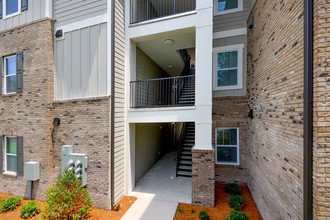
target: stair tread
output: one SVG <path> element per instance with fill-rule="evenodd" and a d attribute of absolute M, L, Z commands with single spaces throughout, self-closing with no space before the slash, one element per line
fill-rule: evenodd
<path fill-rule="evenodd" d="M 181 155 L 180 160 L 183 160 L 181 159 L 186 160 L 191 160 L 192 158 L 192 156 Z"/>
<path fill-rule="evenodd" d="M 182 162 L 181 160 L 179 164 L 186 165 L 190 165 L 193 163 L 191 161 L 183 160 Z"/>
<path fill-rule="evenodd" d="M 187 170 L 191 171 L 192 170 L 192 166 L 185 165 L 181 165 L 178 167 L 179 171 L 182 170 Z"/>
<path fill-rule="evenodd" d="M 178 171 L 177 174 L 179 176 L 187 176 L 191 177 L 192 176 L 192 172 L 186 171 Z"/>

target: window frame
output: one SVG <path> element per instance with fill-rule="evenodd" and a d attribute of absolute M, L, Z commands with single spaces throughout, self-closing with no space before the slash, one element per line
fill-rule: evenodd
<path fill-rule="evenodd" d="M 218 10 L 218 0 L 214 0 L 214 15 L 222 15 L 232 13 L 243 11 L 243 0 L 237 0 L 238 2 L 238 6 L 237 8 L 221 11 Z"/>
<path fill-rule="evenodd" d="M 10 75 L 7 75 L 7 64 L 6 60 L 9 58 L 10 58 L 14 57 L 16 61 L 15 60 L 16 66 L 17 67 L 17 56 L 15 53 L 14 55 L 10 55 L 6 56 L 3 58 L 4 72 L 4 86 L 3 84 L 4 90 L 4 94 L 13 94 L 17 93 L 17 87 L 15 92 L 7 92 L 7 87 L 6 83 L 7 81 L 7 77 L 14 76 L 14 74 Z M 15 71 L 16 79 L 16 85 L 17 83 L 17 68 L 16 69 L 16 73 Z"/>
<path fill-rule="evenodd" d="M 240 141 L 239 143 L 240 137 L 239 139 L 240 133 L 239 128 L 235 127 L 218 127 L 216 128 L 215 129 L 215 160 L 216 164 L 223 165 L 234 165 L 239 166 L 240 164 Z M 234 145 L 218 145 L 217 141 L 218 133 L 218 129 L 236 129 L 237 133 L 237 147 L 236 145 L 237 151 L 237 161 L 236 163 L 230 162 L 222 162 L 217 160 L 218 156 L 218 147 L 231 147 Z"/>
<path fill-rule="evenodd" d="M 213 90 L 228 90 L 239 89 L 243 89 L 243 54 L 244 44 L 235 44 L 237 45 L 232 45 L 214 48 L 213 51 Z M 218 86 L 217 82 L 218 80 L 218 67 L 217 69 L 218 63 L 218 54 L 221 53 L 230 52 L 234 52 L 232 51 L 237 51 L 237 79 L 237 85 L 223 86 Z"/>
<path fill-rule="evenodd" d="M 8 15 L 6 14 L 7 4 L 6 0 L 3 0 L 2 5 L 3 3 L 3 8 L 2 6 L 3 12 L 2 10 L 3 19 L 9 18 L 17 15 L 21 14 L 21 0 L 17 0 L 18 4 L 18 11 L 14 13 Z"/>
<path fill-rule="evenodd" d="M 3 157 L 5 165 L 4 166 L 4 174 L 7 174 L 16 176 L 17 174 L 17 169 L 16 167 L 16 172 L 10 171 L 7 170 L 7 155 L 11 156 L 15 156 L 16 158 L 16 162 L 17 160 L 17 136 L 4 136 L 4 150 Z M 15 155 L 9 154 L 7 152 L 7 138 L 16 138 L 16 153 Z"/>

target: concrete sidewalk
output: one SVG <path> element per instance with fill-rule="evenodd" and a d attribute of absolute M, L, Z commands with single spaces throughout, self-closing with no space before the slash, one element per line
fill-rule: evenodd
<path fill-rule="evenodd" d="M 135 188 L 131 195 L 137 197 L 136 201 L 123 217 L 122 220 L 172 220 L 175 215 L 178 203 L 191 203 L 191 178 L 181 177 L 176 177 L 176 152 L 172 152 L 167 154 L 157 162 L 145 176 L 137 183 Z"/>
<path fill-rule="evenodd" d="M 122 218 L 122 220 L 173 220 L 177 207 L 178 203 L 177 202 L 167 201 L 163 201 L 155 199 L 149 198 L 138 198 L 132 206 L 125 214 Z"/>

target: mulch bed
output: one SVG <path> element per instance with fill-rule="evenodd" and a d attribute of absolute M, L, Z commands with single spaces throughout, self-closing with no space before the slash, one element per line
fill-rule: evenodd
<path fill-rule="evenodd" d="M 189 204 L 179 204 L 177 210 L 174 220 L 198 220 L 198 214 L 202 209 L 208 212 L 211 220 L 224 220 L 228 216 L 230 211 L 233 210 L 229 205 L 227 201 L 229 195 L 224 190 L 224 185 L 217 182 L 215 186 L 216 190 L 216 204 L 214 208 L 210 208 L 198 206 L 196 206 Z M 242 210 L 248 216 L 250 220 L 263 220 L 249 190 L 246 184 L 241 186 L 242 192 L 242 196 L 247 196 L 248 199 L 244 202 L 244 206 Z"/>
<path fill-rule="evenodd" d="M 114 208 L 112 211 L 108 210 L 100 209 L 92 207 L 90 210 L 90 215 L 92 220 L 103 220 L 107 219 L 116 220 L 120 220 L 121 218 L 132 205 L 135 201 L 136 199 L 137 198 L 128 196 L 124 196 L 118 203 Z M 24 218 L 20 218 L 20 213 L 22 206 L 26 204 L 30 200 L 23 200 L 20 206 L 18 206 L 15 210 L 7 212 L 1 213 L 0 214 L 0 219 L 3 220 L 11 220 L 22 219 Z M 32 217 L 34 218 L 29 218 L 29 220 L 37 220 L 41 219 L 42 214 L 37 214 L 39 215 Z M 41 209 L 42 211 L 45 205 L 45 202 L 35 200 L 40 205 Z M 0 193 L 0 199 L 3 198 L 10 196 L 10 195 Z"/>

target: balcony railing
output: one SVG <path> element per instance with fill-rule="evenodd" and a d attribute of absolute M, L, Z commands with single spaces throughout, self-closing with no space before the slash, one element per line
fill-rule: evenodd
<path fill-rule="evenodd" d="M 195 75 L 189 75 L 187 76 L 172 77 L 164 78 L 154 79 L 135 81 L 130 82 L 130 108 L 147 108 L 168 107 L 195 106 Z"/>
<path fill-rule="evenodd" d="M 131 24 L 149 20 L 163 17 L 182 13 L 192 11 L 196 9 L 196 0 L 131 0 L 131 9 L 130 22 Z"/>

